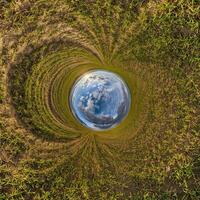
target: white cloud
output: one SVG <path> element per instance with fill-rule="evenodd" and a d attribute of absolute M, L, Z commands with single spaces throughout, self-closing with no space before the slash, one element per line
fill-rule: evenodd
<path fill-rule="evenodd" d="M 87 107 L 85 107 L 85 111 L 86 109 L 87 111 L 92 109 L 94 107 L 94 103 L 93 100 L 89 99 L 87 102 Z"/>

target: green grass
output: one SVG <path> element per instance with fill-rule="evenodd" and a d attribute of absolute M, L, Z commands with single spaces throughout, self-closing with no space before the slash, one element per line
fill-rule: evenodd
<path fill-rule="evenodd" d="M 53 199 L 62 199 L 77 200 L 88 199 L 105 200 L 128 199 L 132 200 L 183 199 L 200 199 L 200 173 L 199 106 L 200 98 L 199 89 L 200 59 L 199 18 L 200 6 L 198 1 L 192 0 L 170 1 L 166 0 L 160 1 L 118 1 L 106 0 L 100 1 L 78 0 L 74 1 L 70 0 L 51 1 L 41 0 L 28 0 L 14 1 L 0 1 L 0 35 L 3 41 L 0 68 L 0 199 L 36 199 L 40 200 Z M 125 80 L 131 91 L 131 109 L 126 119 L 117 127 L 108 131 L 100 132 L 94 132 L 79 124 L 71 113 L 68 101 L 71 87 L 78 77 L 86 71 L 99 68 L 109 70 L 118 74 Z"/>

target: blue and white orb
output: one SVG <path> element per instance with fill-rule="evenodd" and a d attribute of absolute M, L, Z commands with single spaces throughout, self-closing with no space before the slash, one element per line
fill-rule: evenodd
<path fill-rule="evenodd" d="M 117 125 L 126 117 L 128 113 L 130 108 L 131 98 L 129 90 L 127 86 L 123 80 L 116 74 L 108 71 L 102 70 L 94 70 L 86 73 L 79 78 L 75 83 L 71 90 L 70 99 L 70 104 L 72 112 L 77 119 L 85 126 L 94 130 L 100 131 L 101 130 L 111 129 Z"/>

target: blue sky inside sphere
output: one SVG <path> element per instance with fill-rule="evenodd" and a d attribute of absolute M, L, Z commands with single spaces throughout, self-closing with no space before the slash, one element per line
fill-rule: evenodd
<path fill-rule="evenodd" d="M 130 108 L 130 104 L 131 100 L 130 93 L 128 88 L 124 81 L 116 74 L 108 71 L 102 70 L 93 70 L 95 71 L 90 71 L 80 77 L 75 83 L 71 91 L 70 98 L 70 103 L 71 109 L 74 115 L 81 123 L 87 127 L 97 131 L 109 129 L 114 127 L 120 123 L 127 115 Z"/>

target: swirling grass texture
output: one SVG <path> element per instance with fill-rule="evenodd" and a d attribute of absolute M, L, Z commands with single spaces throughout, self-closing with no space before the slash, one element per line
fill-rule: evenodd
<path fill-rule="evenodd" d="M 0 48 L 1 52 L 0 75 L 0 185 L 0 199 L 6 199 L 75 200 L 159 199 L 200 199 L 200 148 L 199 132 L 200 80 L 199 49 L 200 49 L 199 20 L 200 6 L 198 0 L 122 0 L 0 0 Z M 94 131 L 85 127 L 74 118 L 69 105 L 69 96 L 71 88 L 77 79 L 86 72 L 95 69 L 103 69 L 116 73 L 121 76 L 128 86 L 131 94 L 131 107 L 126 119 L 115 128 L 104 131 Z"/>

